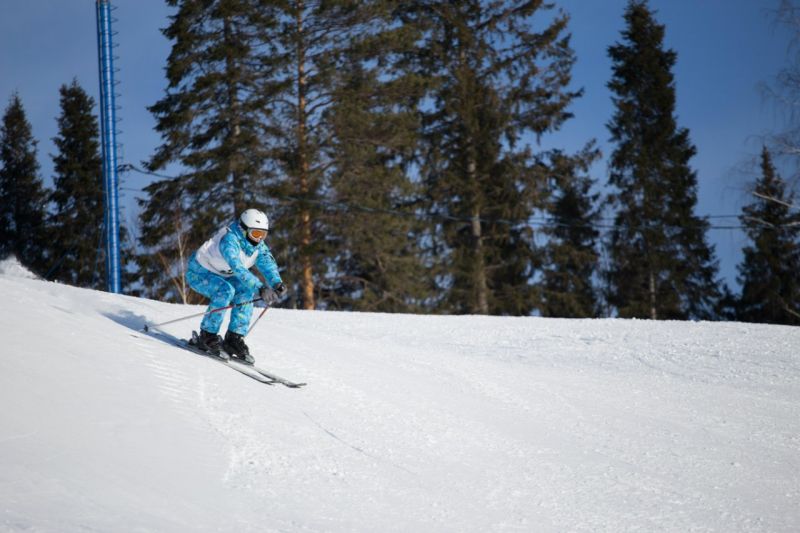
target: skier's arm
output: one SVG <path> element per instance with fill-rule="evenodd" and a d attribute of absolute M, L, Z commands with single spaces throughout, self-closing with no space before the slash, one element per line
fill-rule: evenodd
<path fill-rule="evenodd" d="M 279 273 L 277 264 L 267 245 L 263 242 L 259 244 L 259 254 L 256 260 L 256 265 L 258 269 L 264 276 L 269 286 L 273 288 L 283 281 L 282 280 Z"/>
<path fill-rule="evenodd" d="M 234 276 L 240 280 L 242 284 L 256 292 L 262 285 L 261 281 L 243 265 L 240 258 L 241 248 L 232 232 L 228 232 L 221 240 L 219 246 L 221 254 L 225 259 L 232 271 Z"/>

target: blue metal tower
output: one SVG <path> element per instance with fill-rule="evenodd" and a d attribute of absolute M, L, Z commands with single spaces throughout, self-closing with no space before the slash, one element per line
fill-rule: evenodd
<path fill-rule="evenodd" d="M 121 292 L 121 278 L 119 230 L 118 174 L 117 169 L 116 114 L 114 71 L 114 63 L 111 26 L 112 22 L 110 0 L 97 0 L 96 5 L 100 89 L 100 109 L 102 146 L 105 207 L 106 258 L 107 286 L 109 292 L 116 293 Z"/>

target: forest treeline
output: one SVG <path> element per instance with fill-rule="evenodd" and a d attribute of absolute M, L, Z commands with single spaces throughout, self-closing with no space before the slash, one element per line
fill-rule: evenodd
<path fill-rule="evenodd" d="M 740 320 L 800 325 L 800 214 L 792 190 L 776 171 L 775 150 L 765 144 L 740 223 L 748 239 L 738 271 L 741 290 L 737 295 L 720 279 L 708 218 L 697 213 L 697 175 L 691 164 L 697 150 L 676 116 L 675 52 L 664 46 L 665 27 L 645 0 L 631 0 L 622 14 L 626 23 L 616 43 L 604 43 L 613 66 L 607 83 L 615 109 L 607 124 L 612 152 L 601 155 L 592 138 L 580 150 L 542 149 L 540 141 L 574 119 L 570 105 L 583 94 L 570 79 L 576 56 L 570 45 L 569 14 L 542 1 L 246 0 L 165 0 L 175 10 L 163 32 L 173 46 L 165 67 L 167 84 L 162 98 L 150 106 L 160 141 L 149 160 L 120 170 L 150 174 L 151 181 L 138 196 L 139 216 L 134 227 L 123 228 L 125 292 L 162 300 L 197 303 L 183 276 L 188 256 L 223 224 L 248 207 L 262 208 L 271 217 L 269 244 L 292 291 L 286 305 L 299 308 L 424 313 Z M 24 264 L 46 278 L 84 287 L 104 289 L 103 200 L 99 135 L 94 101 L 75 80 L 61 87 L 52 190 L 40 178 L 37 148 L 19 93 L 11 96 L 0 125 L 0 256 L 15 254 Z M 604 182 L 592 176 L 602 155 L 609 162 Z"/>

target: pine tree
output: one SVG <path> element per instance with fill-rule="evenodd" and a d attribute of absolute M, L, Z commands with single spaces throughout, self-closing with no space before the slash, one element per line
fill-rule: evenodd
<path fill-rule="evenodd" d="M 140 242 L 146 249 L 137 259 L 142 283 L 150 295 L 172 300 L 187 301 L 190 296 L 183 275 L 188 254 L 210 236 L 214 230 L 248 207 L 263 207 L 265 182 L 270 178 L 267 169 L 266 123 L 269 112 L 268 96 L 261 83 L 262 62 L 276 47 L 264 35 L 273 23 L 267 2 L 260 0 L 168 0 L 168 5 L 178 8 L 164 34 L 173 44 L 166 69 L 168 84 L 165 97 L 150 108 L 155 117 L 163 142 L 149 162 L 150 171 L 157 171 L 178 162 L 184 170 L 177 179 L 163 179 L 145 187 L 149 197 L 142 202 Z"/>
<path fill-rule="evenodd" d="M 415 197 L 415 188 L 406 175 L 405 165 L 414 151 L 418 123 L 414 112 L 400 107 L 396 103 L 416 92 L 416 80 L 400 77 L 383 82 L 379 80 L 380 72 L 364 67 L 391 37 L 383 34 L 366 40 L 351 56 L 351 63 L 341 70 L 329 115 L 332 133 L 329 157 L 333 165 L 329 186 L 335 202 L 348 206 L 326 215 L 326 225 L 330 228 L 327 238 L 332 263 L 323 285 L 326 304 L 330 307 L 367 311 L 408 312 L 419 310 L 429 288 L 424 266 L 421 261 L 418 240 L 422 225 L 406 205 Z"/>
<path fill-rule="evenodd" d="M 672 70 L 676 61 L 675 51 L 663 49 L 664 26 L 657 23 L 645 1 L 631 0 L 625 11 L 626 28 L 623 32 L 623 42 L 609 47 L 609 55 L 613 62 L 613 76 L 608 85 L 614 94 L 615 114 L 608 127 L 616 147 L 611 157 L 609 185 L 615 190 L 609 197 L 609 204 L 616 209 L 614 229 L 610 232 L 609 253 L 611 264 L 606 274 L 609 303 L 616 308 L 619 316 L 659 319 L 711 318 L 720 292 L 716 280 L 717 264 L 712 247 L 706 243 L 707 220 L 694 214 L 697 198 L 697 177 L 688 164 L 696 151 L 690 141 L 688 129 L 677 127 L 675 116 L 675 85 Z"/>
<path fill-rule="evenodd" d="M 94 101 L 74 79 L 71 85 L 63 85 L 60 89 L 60 99 L 61 113 L 57 120 L 59 129 L 58 136 L 53 139 L 58 153 L 52 157 L 54 164 L 54 190 L 50 198 L 55 208 L 52 217 L 53 233 L 59 237 L 50 242 L 51 254 L 57 264 L 52 267 L 52 277 L 68 284 L 99 289 L 105 287 L 104 262 L 102 247 L 103 229 L 103 199 L 102 164 L 99 152 L 99 129 L 97 119 L 93 113 Z"/>
<path fill-rule="evenodd" d="M 584 151 L 579 158 L 571 158 L 558 154 L 553 164 L 557 192 L 551 200 L 549 210 L 552 221 L 546 231 L 549 240 L 544 250 L 546 256 L 541 285 L 542 295 L 541 311 L 543 316 L 573 318 L 595 317 L 599 315 L 599 304 L 593 281 L 598 265 L 599 255 L 596 247 L 600 232 L 595 227 L 599 213 L 595 205 L 600 194 L 590 192 L 594 182 L 590 177 L 582 175 L 599 156 L 599 152 L 590 145 Z"/>
<path fill-rule="evenodd" d="M 165 33 L 174 43 L 167 70 L 170 85 L 166 97 L 152 107 L 165 142 L 149 163 L 152 171 L 176 161 L 190 170 L 177 181 L 164 179 L 149 186 L 142 216 L 142 242 L 149 250 L 139 258 L 143 282 L 176 299 L 185 294 L 180 255 L 195 248 L 216 224 L 254 202 L 268 210 L 272 220 L 271 244 L 277 252 L 288 283 L 295 283 L 295 305 L 314 309 L 322 290 L 317 286 L 327 263 L 323 206 L 332 164 L 325 149 L 331 144 L 331 128 L 326 117 L 342 53 L 371 20 L 373 2 L 348 1 L 322 2 L 255 0 L 169 0 L 178 9 Z"/>
<path fill-rule="evenodd" d="M 430 231 L 430 253 L 435 267 L 432 272 L 441 293 L 439 308 L 442 312 L 529 315 L 537 302 L 530 281 L 537 266 L 533 232 L 527 221 L 542 204 L 549 171 L 544 154 L 535 154 L 525 139 L 555 130 L 570 116 L 566 107 L 580 93 L 567 90 L 574 57 L 566 31 L 568 17 L 561 12 L 553 14 L 550 5 L 528 1 L 476 2 L 402 2 L 398 11 L 399 21 L 418 31 L 417 48 L 398 65 L 429 81 L 431 87 L 417 107 L 424 125 L 419 170 L 436 224 Z"/>
<path fill-rule="evenodd" d="M 800 245 L 800 213 L 790 208 L 794 203 L 794 195 L 786 191 L 784 183 L 777 174 L 766 146 L 761 153 L 761 177 L 756 181 L 753 193 L 756 198 L 752 203 L 744 208 L 740 219 L 752 244 L 744 248 L 744 259 L 738 267 L 740 283 L 742 287 L 738 308 L 737 318 L 743 321 L 795 325 L 800 325 Z"/>
<path fill-rule="evenodd" d="M 262 74 L 264 90 L 269 94 L 272 113 L 269 129 L 274 158 L 280 175 L 277 185 L 268 189 L 271 195 L 290 200 L 275 211 L 278 225 L 272 238 L 283 255 L 287 279 L 294 283 L 295 305 L 308 309 L 328 305 L 324 300 L 330 292 L 320 285 L 330 259 L 325 241 L 332 229 L 326 225 L 325 203 L 332 175 L 335 171 L 329 148 L 334 143 L 330 112 L 338 81 L 344 78 L 339 70 L 350 66 L 345 60 L 349 50 L 376 29 L 376 12 L 386 8 L 383 1 L 338 0 L 333 2 L 311 2 L 303 0 L 269 2 L 272 16 L 277 24 L 269 29 L 273 52 L 265 62 Z"/>
<path fill-rule="evenodd" d="M 45 274 L 49 260 L 45 247 L 51 238 L 47 226 L 46 202 L 47 194 L 38 173 L 39 169 L 36 150 L 37 143 L 33 137 L 31 125 L 28 121 L 19 95 L 15 93 L 11 98 L 3 116 L 0 128 L 0 258 L 14 254 L 22 264 L 36 272 Z"/>
<path fill-rule="evenodd" d="M 762 90 L 783 112 L 784 123 L 781 131 L 770 135 L 770 142 L 773 154 L 795 158 L 800 151 L 800 122 L 796 113 L 797 103 L 800 96 L 800 49 L 796 45 L 800 39 L 800 4 L 795 0 L 779 0 L 771 13 L 778 24 L 791 35 L 792 45 L 786 52 L 784 65 L 780 70 L 772 83 L 763 85 Z"/>

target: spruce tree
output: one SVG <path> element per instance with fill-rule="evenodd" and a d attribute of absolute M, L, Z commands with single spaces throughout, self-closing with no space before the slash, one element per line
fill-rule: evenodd
<path fill-rule="evenodd" d="M 52 218 L 53 233 L 59 237 L 50 241 L 51 255 L 56 263 L 52 268 L 52 277 L 68 284 L 99 289 L 105 287 L 104 262 L 102 245 L 104 208 L 103 200 L 102 163 L 99 151 L 99 130 L 97 118 L 93 113 L 94 101 L 74 79 L 70 86 L 64 85 L 60 88 L 60 104 L 61 112 L 58 118 L 58 136 L 53 139 L 58 152 L 52 156 L 54 164 L 54 188 L 51 199 L 54 209 Z"/>
<path fill-rule="evenodd" d="M 717 264 L 712 247 L 706 242 L 707 220 L 694 214 L 697 198 L 697 178 L 689 163 L 696 151 L 689 139 L 689 131 L 677 125 L 675 117 L 675 84 L 672 72 L 676 59 L 675 51 L 663 49 L 664 26 L 657 23 L 646 2 L 631 0 L 625 11 L 626 28 L 623 32 L 623 41 L 608 48 L 613 64 L 613 76 L 608 85 L 614 94 L 615 114 L 608 126 L 615 148 L 611 156 L 609 184 L 613 190 L 608 199 L 611 206 L 616 209 L 614 228 L 610 233 L 609 246 L 610 265 L 606 273 L 608 300 L 620 316 L 659 319 L 711 318 L 719 295 L 716 278 Z"/>
<path fill-rule="evenodd" d="M 789 207 L 794 205 L 794 195 L 786 190 L 784 183 L 777 174 L 766 146 L 761 153 L 761 175 L 755 184 L 753 192 L 755 197 L 752 203 L 744 207 L 740 219 L 751 242 L 743 251 L 744 259 L 738 267 L 739 275 L 738 280 L 742 286 L 737 315 L 738 319 L 743 321 L 795 325 L 800 325 L 800 235 L 800 212 Z"/>
<path fill-rule="evenodd" d="M 276 48 L 264 35 L 273 22 L 265 0 L 167 0 L 169 5 L 177 9 L 163 33 L 173 43 L 166 70 L 168 85 L 165 96 L 150 108 L 157 121 L 156 129 L 162 135 L 162 143 L 149 162 L 149 170 L 156 172 L 176 162 L 183 169 L 177 178 L 155 181 L 145 189 L 149 197 L 140 201 L 142 208 L 140 241 L 145 251 L 137 257 L 141 279 L 149 295 L 171 300 L 187 301 L 190 297 L 183 274 L 188 254 L 213 234 L 214 230 L 248 207 L 264 207 L 263 190 L 268 179 L 266 135 L 265 127 L 270 109 L 267 103 L 268 96 L 260 82 L 265 60 Z"/>
<path fill-rule="evenodd" d="M 5 110 L 0 127 L 0 258 L 13 254 L 25 266 L 40 274 L 45 274 L 49 263 L 46 246 L 52 238 L 46 224 L 47 216 L 46 210 L 47 194 L 38 173 L 39 167 L 36 147 L 37 143 L 32 134 L 32 128 L 28 121 L 19 95 L 15 93 L 10 99 L 9 104 Z"/>
<path fill-rule="evenodd" d="M 594 285 L 594 277 L 598 267 L 599 254 L 597 250 L 599 232 L 596 226 L 599 214 L 596 204 L 599 194 L 592 192 L 593 180 L 585 175 L 591 163 L 599 157 L 599 152 L 589 145 L 579 158 L 571 158 L 558 154 L 553 163 L 556 192 L 550 201 L 548 210 L 551 220 L 546 230 L 549 240 L 544 249 L 546 259 L 541 283 L 542 297 L 541 312 L 543 316 L 573 318 L 597 317 L 600 310 L 597 294 Z"/>
<path fill-rule="evenodd" d="M 567 90 L 574 58 L 566 31 L 568 17 L 561 12 L 553 13 L 551 5 L 517 0 L 489 3 L 469 0 L 461 2 L 402 2 L 397 12 L 399 21 L 418 33 L 416 49 L 397 64 L 427 80 L 431 86 L 418 106 L 423 124 L 419 171 L 435 223 L 429 233 L 430 255 L 434 264 L 433 275 L 441 292 L 438 308 L 441 312 L 525 315 L 531 313 L 537 302 L 530 281 L 538 264 L 533 232 L 527 221 L 544 202 L 549 170 L 545 154 L 536 154 L 527 140 L 557 129 L 570 115 L 566 108 L 579 93 Z"/>
<path fill-rule="evenodd" d="M 268 30 L 273 49 L 262 70 L 264 91 L 270 95 L 270 143 L 274 147 L 272 161 L 276 164 L 281 179 L 267 191 L 274 196 L 288 199 L 275 213 L 278 223 L 272 238 L 285 259 L 286 278 L 295 285 L 295 305 L 308 309 L 327 305 L 328 289 L 320 285 L 329 263 L 329 252 L 325 242 L 332 229 L 326 225 L 325 203 L 335 165 L 331 158 L 331 146 L 334 142 L 330 111 L 339 82 L 345 77 L 340 70 L 350 68 L 346 58 L 351 49 L 381 26 L 375 22 L 381 10 L 385 11 L 386 2 L 378 1 L 339 0 L 335 2 L 311 2 L 302 0 L 268 2 L 275 25 Z"/>
<path fill-rule="evenodd" d="M 341 69 L 329 116 L 332 132 L 329 157 L 333 167 L 329 184 L 334 204 L 347 206 L 326 214 L 328 253 L 332 261 L 322 285 L 324 298 L 328 307 L 380 312 L 410 312 L 420 309 L 430 287 L 420 255 L 418 239 L 423 226 L 408 207 L 417 192 L 405 173 L 405 163 L 410 159 L 415 146 L 418 123 L 414 112 L 396 104 L 417 90 L 415 80 L 400 77 L 381 82 L 378 71 L 363 66 L 389 37 L 384 34 L 372 39 L 367 39 L 360 48 L 364 53 L 353 52 L 350 63 Z"/>
<path fill-rule="evenodd" d="M 139 256 L 143 280 L 174 300 L 185 294 L 180 269 L 182 255 L 191 250 L 222 220 L 252 203 L 265 208 L 272 218 L 271 244 L 278 254 L 288 284 L 295 284 L 294 305 L 314 309 L 322 291 L 318 286 L 327 264 L 323 207 L 332 164 L 325 148 L 331 145 L 331 128 L 325 114 L 332 101 L 333 84 L 342 53 L 365 28 L 373 13 L 372 2 L 343 1 L 321 2 L 254 0 L 169 0 L 178 9 L 165 33 L 174 42 L 167 69 L 170 84 L 165 98 L 152 107 L 165 142 L 150 161 L 150 170 L 157 170 L 177 161 L 189 170 L 177 180 L 161 180 L 148 187 L 149 198 L 143 201 L 142 240 L 148 252 Z"/>

